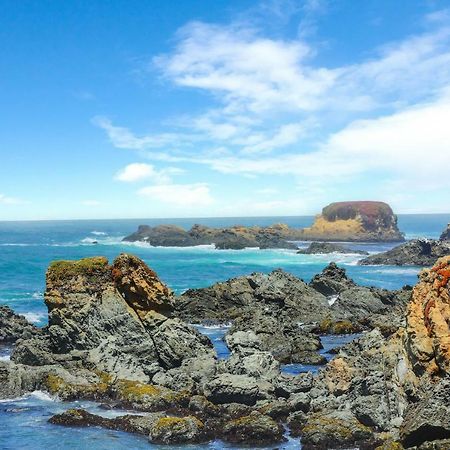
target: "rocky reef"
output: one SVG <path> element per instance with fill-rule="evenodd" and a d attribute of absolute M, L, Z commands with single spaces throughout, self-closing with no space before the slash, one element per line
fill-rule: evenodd
<path fill-rule="evenodd" d="M 326 242 L 313 242 L 305 249 L 300 250 L 296 253 L 301 254 L 328 254 L 332 253 L 349 254 L 355 254 L 366 255 L 370 254 L 367 251 L 351 249 L 345 246 L 338 244 Z"/>
<path fill-rule="evenodd" d="M 201 245 L 209 245 L 214 244 L 217 249 L 235 249 L 237 250 L 249 247 L 257 247 L 262 249 L 273 248 L 297 249 L 296 245 L 288 241 L 295 240 L 298 236 L 298 230 L 292 229 L 283 224 L 277 224 L 267 227 L 253 227 L 235 226 L 227 228 L 212 228 L 197 224 L 187 231 L 180 227 L 172 225 L 162 225 L 154 227 L 143 225 L 139 226 L 136 232 L 123 239 L 130 242 L 139 241 L 147 242 L 154 246 L 177 246 L 181 247 Z"/>
<path fill-rule="evenodd" d="M 38 328 L 29 323 L 25 317 L 14 313 L 8 306 L 0 306 L 0 344 L 8 344 L 16 341 L 22 338 L 30 338 L 38 333 Z"/>
<path fill-rule="evenodd" d="M 303 229 L 290 227 L 284 224 L 276 224 L 266 227 L 251 226 L 247 227 L 238 225 L 225 228 L 213 228 L 197 224 L 187 231 L 180 227 L 168 224 L 151 227 L 147 225 L 140 225 L 137 231 L 125 237 L 124 241 L 133 242 L 137 241 L 146 242 L 153 246 L 176 246 L 181 247 L 213 244 L 218 249 L 241 249 L 249 247 L 255 247 L 263 249 L 273 248 L 298 249 L 292 241 L 310 240 L 315 241 L 352 241 L 395 242 L 404 240 L 403 234 L 397 228 L 397 218 L 388 204 L 382 202 L 366 201 L 348 202 L 333 203 L 323 208 L 322 214 L 317 216 L 312 227 Z"/>
<path fill-rule="evenodd" d="M 205 289 L 191 290 L 178 299 L 143 262 L 134 256 L 122 254 L 111 264 L 103 257 L 52 263 L 48 270 L 45 301 L 49 311 L 49 327 L 19 335 L 14 331 L 9 334 L 18 338 L 10 361 L 0 361 L 0 398 L 12 397 L 37 389 L 43 389 L 63 400 L 86 399 L 102 402 L 105 407 L 132 410 L 133 414 L 105 418 L 82 409 L 70 409 L 49 419 L 57 426 L 95 426 L 145 435 L 151 443 L 174 445 L 205 442 L 217 439 L 243 446 L 277 445 L 285 439 L 286 431 L 301 438 L 304 450 L 318 450 L 331 448 L 392 449 L 447 449 L 450 439 L 450 257 L 442 258 L 430 269 L 422 271 L 418 284 L 414 288 L 392 291 L 357 286 L 336 264 L 330 264 L 308 284 L 282 271 L 237 278 Z M 302 358 L 317 349 L 317 333 L 347 331 L 348 324 L 367 330 L 362 336 L 339 350 L 335 358 L 314 376 L 310 372 L 292 376 L 280 371 L 280 362 Z M 186 322 L 193 320 L 233 320 L 233 325 L 225 338 L 231 353 L 227 359 L 217 360 L 211 341 Z M 11 331 L 16 316 L 6 314 L 1 326 Z"/>
<path fill-rule="evenodd" d="M 450 242 L 445 240 L 421 239 L 415 239 L 395 247 L 388 251 L 369 256 L 359 261 L 358 264 L 363 265 L 400 265 L 431 266 L 439 258 L 450 255 Z"/>

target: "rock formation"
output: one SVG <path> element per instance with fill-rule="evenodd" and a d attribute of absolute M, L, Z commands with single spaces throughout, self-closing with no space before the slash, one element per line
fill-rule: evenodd
<path fill-rule="evenodd" d="M 312 240 L 317 241 L 355 241 L 392 242 L 404 240 L 403 234 L 398 230 L 397 219 L 389 205 L 381 202 L 362 201 L 360 202 L 347 202 L 333 203 L 324 208 L 321 215 L 317 216 L 312 227 L 303 229 L 297 228 L 291 228 L 284 224 L 276 224 L 266 227 L 260 227 L 256 226 L 248 227 L 238 225 L 225 228 L 213 228 L 197 224 L 187 231 L 180 227 L 168 224 L 151 227 L 147 225 L 140 225 L 137 231 L 127 236 L 122 240 L 131 242 L 138 241 L 146 242 L 153 246 L 177 246 L 181 247 L 210 244 L 214 244 L 217 249 L 242 249 L 247 247 L 297 249 L 296 245 L 292 241 Z"/>
<path fill-rule="evenodd" d="M 258 247 L 262 249 L 271 248 L 278 248 L 295 249 L 298 247 L 289 241 L 298 237 L 298 230 L 292 229 L 282 224 L 277 224 L 267 227 L 253 227 L 235 226 L 227 228 L 212 228 L 196 224 L 188 231 L 173 225 L 162 225 L 154 227 L 143 225 L 139 226 L 136 232 L 124 238 L 124 241 L 142 241 L 154 246 L 177 246 L 182 247 L 199 245 L 214 244 L 217 249 L 242 249 L 248 247 Z"/>
<path fill-rule="evenodd" d="M 368 252 L 362 250 L 358 250 L 350 249 L 341 245 L 332 243 L 320 242 L 313 242 L 305 249 L 300 250 L 296 253 L 301 254 L 327 254 L 331 253 L 352 254 L 368 255 Z"/>
<path fill-rule="evenodd" d="M 238 304 L 256 304 L 246 329 L 238 323 L 245 316 L 238 316 L 226 339 L 231 352 L 229 359 L 217 360 L 209 341 L 184 322 L 172 316 L 179 312 L 178 301 L 151 270 L 139 259 L 129 255 L 120 255 L 111 266 L 104 257 L 53 263 L 48 270 L 45 300 L 49 310 L 49 327 L 18 339 L 10 362 L 0 360 L 0 398 L 15 396 L 37 389 L 44 389 L 63 400 L 86 399 L 100 401 L 112 408 L 125 408 L 139 414 L 105 418 L 80 409 L 70 409 L 49 419 L 52 424 L 71 426 L 96 426 L 146 435 L 151 443 L 172 445 L 203 442 L 218 439 L 241 445 L 268 445 L 282 443 L 285 423 L 293 435 L 301 435 L 304 450 L 319 450 L 331 448 L 392 449 L 409 448 L 419 450 L 447 448 L 450 441 L 450 257 L 441 258 L 432 268 L 422 272 L 415 289 L 392 292 L 357 286 L 337 265 L 330 265 L 308 285 L 280 270 L 268 275 L 256 274 L 216 285 L 206 290 L 191 291 L 186 307 L 200 306 L 202 298 L 208 301 L 200 316 L 226 305 L 227 299 Z M 321 308 L 334 320 L 349 317 L 361 323 L 370 322 L 376 327 L 343 348 L 315 377 L 310 372 L 295 376 L 282 373 L 272 347 L 280 342 L 261 335 L 275 327 L 287 346 L 294 346 L 296 337 L 306 331 L 303 327 L 291 328 L 299 317 L 319 317 Z M 388 333 L 383 328 L 396 314 L 403 318 Z M 338 296 L 331 303 L 319 290 Z M 374 325 L 377 316 L 383 324 Z"/>
<path fill-rule="evenodd" d="M 322 213 L 316 217 L 314 224 L 309 228 L 302 229 L 301 240 L 340 241 L 354 241 L 393 242 L 405 240 L 402 234 L 397 227 L 397 218 L 388 204 L 382 202 L 370 201 L 351 201 L 333 203 L 323 208 Z"/>
<path fill-rule="evenodd" d="M 399 265 L 432 266 L 437 259 L 450 254 L 450 242 L 444 240 L 440 241 L 429 239 L 415 239 L 382 253 L 372 255 L 359 261 L 358 264 L 363 265 Z"/>

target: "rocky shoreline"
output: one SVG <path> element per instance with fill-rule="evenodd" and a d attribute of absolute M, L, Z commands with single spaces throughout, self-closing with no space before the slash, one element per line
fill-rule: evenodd
<path fill-rule="evenodd" d="M 146 435 L 151 443 L 166 444 L 200 443 L 216 439 L 243 445 L 277 444 L 284 440 L 286 425 L 293 436 L 300 436 L 304 450 L 357 447 L 362 449 L 443 448 L 450 443 L 450 343 L 449 339 L 450 299 L 450 257 L 442 258 L 430 269 L 423 271 L 416 287 L 394 291 L 358 286 L 333 262 L 307 283 L 281 270 L 237 278 L 202 289 L 190 290 L 177 298 L 141 260 L 131 255 L 122 254 L 111 264 L 103 257 L 52 263 L 48 269 L 45 302 L 49 311 L 49 326 L 37 330 L 15 314 L 6 312 L 1 320 L 3 341 L 15 342 L 10 361 L 0 361 L 0 398 L 11 398 L 40 388 L 64 400 L 87 399 L 102 402 L 107 408 L 123 408 L 137 412 L 109 419 L 78 409 L 71 409 L 50 419 L 53 424 L 71 426 L 96 426 Z M 320 347 L 320 334 L 356 331 L 366 331 L 362 336 L 339 350 L 335 358 L 314 376 L 310 373 L 289 375 L 280 371 L 280 364 L 294 361 L 311 362 Z M 219 360 L 209 339 L 188 323 L 233 322 L 226 336 L 230 357 Z"/>

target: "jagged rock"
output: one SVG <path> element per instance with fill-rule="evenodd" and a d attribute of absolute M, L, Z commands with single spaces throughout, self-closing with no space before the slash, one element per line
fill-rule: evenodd
<path fill-rule="evenodd" d="M 361 250 L 350 249 L 341 245 L 332 243 L 322 242 L 312 242 L 307 248 L 297 251 L 298 254 L 328 254 L 332 253 L 349 254 L 353 254 L 368 255 L 369 253 L 365 251 Z"/>
<path fill-rule="evenodd" d="M 370 256 L 359 261 L 358 264 L 363 265 L 400 265 L 431 266 L 438 258 L 450 255 L 450 242 L 444 240 L 440 241 L 429 239 L 415 239 L 394 248 L 388 251 Z"/>
<path fill-rule="evenodd" d="M 254 312 L 250 312 L 235 320 L 227 335 L 227 341 L 237 333 L 249 330 L 255 335 L 260 349 L 270 352 L 280 363 L 308 363 L 312 360 L 316 360 L 320 364 L 324 362 L 323 358 L 317 354 L 317 350 L 321 349 L 322 345 L 319 338 L 313 334 L 302 331 L 298 323 L 290 319 L 257 310 Z"/>
<path fill-rule="evenodd" d="M 180 366 L 184 359 L 203 354 L 213 355 L 212 343 L 194 328 L 176 319 L 170 319 L 161 313 L 172 310 L 172 297 L 170 292 L 150 269 L 139 259 L 130 255 L 120 255 L 110 267 L 106 258 L 99 257 L 83 259 L 79 261 L 63 261 L 52 263 L 47 273 L 47 284 L 44 298 L 49 311 L 49 325 L 43 339 L 19 342 L 11 358 L 17 363 L 41 365 L 55 361 L 65 366 L 80 361 L 83 366 L 112 374 L 121 378 L 148 382 L 161 368 L 168 369 Z"/>
<path fill-rule="evenodd" d="M 174 246 L 181 247 L 197 245 L 197 240 L 180 227 L 173 225 L 160 225 L 155 227 L 151 227 L 146 225 L 139 225 L 137 232 L 136 232 L 124 238 L 123 240 L 128 242 L 143 241 L 155 246 Z"/>
<path fill-rule="evenodd" d="M 311 372 L 307 372 L 295 375 L 286 374 L 284 373 L 279 376 L 277 382 L 275 383 L 276 393 L 277 396 L 287 398 L 292 394 L 300 393 L 309 392 L 313 386 L 313 377 Z"/>
<path fill-rule="evenodd" d="M 205 425 L 200 420 L 193 416 L 179 417 L 161 417 L 152 424 L 149 431 L 149 440 L 151 443 L 162 444 L 176 444 L 200 442 L 207 439 L 207 436 L 205 432 Z"/>
<path fill-rule="evenodd" d="M 450 241 L 450 222 L 447 226 L 447 227 L 442 233 L 440 236 L 439 240 L 442 241 Z"/>
<path fill-rule="evenodd" d="M 281 316 L 302 322 L 318 320 L 328 311 L 328 304 L 326 298 L 307 286 L 303 281 L 280 269 L 274 271 L 267 275 L 259 273 L 232 279 L 225 282 L 217 283 L 208 288 L 192 289 L 185 292 L 176 302 L 176 315 L 193 323 L 198 323 L 204 321 L 214 321 L 220 323 L 226 323 L 240 317 L 247 311 L 260 310 L 276 316 Z"/>
<path fill-rule="evenodd" d="M 26 318 L 20 315 L 15 314 L 8 306 L 0 306 L 0 343 L 10 343 L 22 338 L 30 338 L 38 333 L 39 329 L 29 322 L 28 322 Z"/>
<path fill-rule="evenodd" d="M 370 201 L 350 201 L 333 203 L 323 208 L 321 215 L 316 216 L 314 223 L 310 228 L 305 228 L 302 232 L 300 240 L 339 241 L 357 241 L 394 242 L 404 240 L 403 234 L 398 230 L 397 223 L 397 218 L 388 204 L 382 202 Z"/>
<path fill-rule="evenodd" d="M 283 441 L 283 427 L 268 416 L 254 411 L 252 414 L 225 423 L 222 432 L 222 439 L 235 443 L 241 443 L 257 445 L 261 445 L 279 442 Z"/>
<path fill-rule="evenodd" d="M 353 280 L 347 276 L 345 269 L 338 267 L 333 261 L 327 266 L 325 267 L 321 273 L 314 276 L 308 285 L 325 296 L 332 296 L 338 294 L 346 289 L 356 286 Z"/>

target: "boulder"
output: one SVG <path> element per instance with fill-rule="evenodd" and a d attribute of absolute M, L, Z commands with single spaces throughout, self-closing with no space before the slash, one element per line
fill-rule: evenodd
<path fill-rule="evenodd" d="M 243 443 L 247 445 L 265 445 L 283 441 L 283 427 L 269 416 L 261 414 L 257 412 L 254 412 L 249 415 L 241 417 L 230 421 L 224 424 L 221 436 L 223 440 L 234 443 Z"/>
<path fill-rule="evenodd" d="M 205 431 L 205 425 L 200 420 L 193 416 L 178 417 L 172 416 L 158 418 L 151 426 L 149 432 L 149 442 L 157 444 L 174 444 L 193 443 L 200 442 L 207 439 L 207 435 Z"/>

